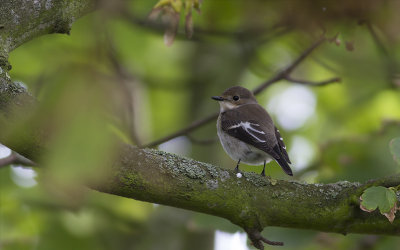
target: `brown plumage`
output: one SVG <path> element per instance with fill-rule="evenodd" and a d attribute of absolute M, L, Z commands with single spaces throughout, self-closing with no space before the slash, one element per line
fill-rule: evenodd
<path fill-rule="evenodd" d="M 212 98 L 220 102 L 220 114 L 217 122 L 218 134 L 223 147 L 230 157 L 238 162 L 236 169 L 238 170 L 239 163 L 242 162 L 253 165 L 259 165 L 264 163 L 264 168 L 261 174 L 265 176 L 265 163 L 273 159 L 277 162 L 288 175 L 293 175 L 291 170 L 288 164 L 291 163 L 284 142 L 280 135 L 279 131 L 275 126 L 271 118 L 265 109 L 258 104 L 253 94 L 248 90 L 242 87 L 237 86 L 228 89 L 220 96 Z"/>

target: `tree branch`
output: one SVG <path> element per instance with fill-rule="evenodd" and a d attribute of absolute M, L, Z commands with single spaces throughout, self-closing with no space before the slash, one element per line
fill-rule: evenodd
<path fill-rule="evenodd" d="M 288 76 L 286 76 L 285 79 L 286 80 L 290 82 L 306 85 L 311 86 L 323 86 L 336 82 L 340 82 L 341 80 L 341 78 L 337 77 L 332 78 L 322 81 L 318 82 L 305 80 L 293 79 L 292 77 Z"/>
<path fill-rule="evenodd" d="M 332 184 L 308 184 L 291 181 L 272 180 L 253 173 L 244 173 L 239 179 L 234 172 L 205 163 L 155 150 L 141 149 L 128 145 L 122 145 L 119 156 L 112 161 L 108 178 L 99 183 L 89 183 L 90 187 L 99 191 L 144 201 L 167 205 L 205 213 L 225 218 L 244 229 L 255 246 L 262 249 L 264 243 L 278 245 L 282 243 L 268 240 L 260 234 L 265 226 L 275 226 L 312 229 L 325 232 L 400 235 L 400 220 L 396 219 L 392 224 L 378 212 L 368 213 L 359 210 L 359 197 L 365 188 L 373 185 L 394 186 L 400 185 L 400 175 L 371 181 L 363 185 L 358 183 L 340 182 Z M 9 134 L 7 128 L 12 128 L 15 117 L 20 114 L 31 116 L 37 103 L 35 99 L 22 88 L 11 81 L 7 73 L 9 69 L 6 60 L 0 58 L 0 66 L 7 65 L 0 71 L 0 142 L 17 152 L 36 161 L 46 152 L 47 135 L 40 128 L 33 126 L 16 137 Z M 55 31 L 44 25 L 42 30 L 35 26 L 33 31 L 22 36 L 18 33 L 11 33 L 11 24 L 8 20 L 4 25 L 7 32 L 1 34 L 0 48 L 9 51 L 35 36 Z M 272 83 L 287 77 L 295 67 L 324 40 L 320 39 L 287 68 L 255 90 L 257 94 Z M 215 118 L 214 114 L 206 119 L 193 124 L 199 126 Z M 22 1 L 21 4 L 29 4 L 25 7 L 44 1 Z M 4 37 L 12 37 L 8 44 L 4 44 Z M 6 8 L 11 5 L 9 1 L 0 6 Z M 33 27 L 20 25 L 28 29 Z M 62 1 L 54 1 L 55 5 Z M 14 26 L 17 30 L 23 28 Z M 68 3 L 77 2 L 73 0 Z"/>
<path fill-rule="evenodd" d="M 259 233 L 267 226 L 276 226 L 296 228 L 303 228 L 327 232 L 400 235 L 400 220 L 396 218 L 392 225 L 380 212 L 367 213 L 359 210 L 359 197 L 363 190 L 373 185 L 392 186 L 400 186 L 400 175 L 371 181 L 365 184 L 344 182 L 340 182 L 332 184 L 307 184 L 294 181 L 271 180 L 254 173 L 244 172 L 242 178 L 237 178 L 233 171 L 224 169 L 205 163 L 163 152 L 149 149 L 140 149 L 124 144 L 119 151 L 120 155 L 111 164 L 108 178 L 98 183 L 90 183 L 90 187 L 99 191 L 144 201 L 187 209 L 226 218 L 246 231 L 256 247 L 262 248 L 261 242 L 272 243 L 261 237 Z M 29 114 L 31 107 L 36 101 L 22 89 L 10 82 L 5 84 L 4 78 L 0 78 L 0 100 L 6 100 L 0 103 L 0 117 L 12 117 L 13 111 Z M 46 139 L 37 131 L 29 131 L 17 140 L 0 132 L 0 141 L 5 145 L 31 159 L 38 159 L 46 150 Z M 13 121 L 9 119 L 0 119 L 0 129 L 11 126 Z M 10 109 L 10 105 L 19 107 Z"/>
<path fill-rule="evenodd" d="M 108 193 L 144 201 L 173 206 L 205 213 L 222 217 L 243 228 L 249 235 L 256 247 L 260 248 L 260 241 L 273 244 L 277 243 L 262 239 L 260 233 L 265 226 L 281 226 L 295 228 L 311 229 L 325 232 L 348 233 L 361 233 L 395 235 L 400 235 L 400 220 L 395 220 L 393 224 L 377 212 L 370 214 L 360 210 L 358 200 L 363 190 L 372 185 L 394 186 L 400 184 L 400 175 L 371 181 L 363 185 L 359 183 L 341 182 L 330 184 L 308 184 L 291 181 L 271 180 L 254 173 L 245 172 L 242 178 L 238 178 L 233 171 L 220 168 L 215 166 L 155 150 L 145 149 L 139 149 L 132 146 L 124 145 L 120 157 L 112 166 L 112 177 L 98 185 L 91 185 L 94 189 Z"/>
<path fill-rule="evenodd" d="M 256 88 L 252 91 L 256 95 L 260 93 L 265 89 L 274 83 L 278 82 L 284 79 L 291 79 L 290 76 L 293 70 L 319 46 L 325 41 L 328 40 L 324 37 L 321 37 L 308 48 L 304 51 L 291 63 L 283 70 L 278 73 L 268 80 L 262 83 Z M 187 127 L 180 130 L 169 135 L 149 143 L 142 146 L 143 148 L 154 147 L 162 143 L 170 140 L 179 136 L 185 135 L 193 131 L 214 120 L 218 117 L 218 113 L 216 112 L 202 119 L 196 121 Z M 341 79 L 336 77 L 336 78 L 329 79 L 319 83 L 308 81 L 298 81 L 296 82 L 311 85 L 326 85 L 335 82 L 337 82 Z"/>
<path fill-rule="evenodd" d="M 16 164 L 26 166 L 35 166 L 36 164 L 32 161 L 21 155 L 15 152 L 13 152 L 8 156 L 0 159 L 0 168 L 7 166 L 11 164 Z"/>
<path fill-rule="evenodd" d="M 120 155 L 113 161 L 108 179 L 102 180 L 100 184 L 89 184 L 94 189 L 108 193 L 144 201 L 167 205 L 205 213 L 222 217 L 243 228 L 248 234 L 254 245 L 262 249 L 261 242 L 276 244 L 261 237 L 259 233 L 267 226 L 276 226 L 311 229 L 320 231 L 342 233 L 361 233 L 395 235 L 400 235 L 400 220 L 395 220 L 391 225 L 385 217 L 377 213 L 370 214 L 360 210 L 358 198 L 364 189 L 372 185 L 395 186 L 400 185 L 400 175 L 369 182 L 363 185 L 357 183 L 341 182 L 333 184 L 307 184 L 291 181 L 270 180 L 254 173 L 244 173 L 242 178 L 237 178 L 233 171 L 222 169 L 215 166 L 159 151 L 147 149 L 139 149 L 125 144 L 119 151 Z M 34 136 L 41 133 L 31 131 L 26 138 L 16 141 L 0 133 L 0 142 L 34 160 L 45 151 L 45 142 L 43 137 Z M 4 81 L 0 81 L 0 100 L 8 100 L 11 104 L 19 105 L 20 113 L 24 107 L 29 111 L 28 107 L 34 103 L 33 98 L 17 87 L 4 88 Z M 0 107 L 0 117 L 9 116 L 12 109 L 8 109 L 5 101 Z M 7 127 L 13 122 L 8 119 L 0 119 L 0 128 Z M 5 83 L 12 87 L 14 83 Z M 21 98 L 26 100 L 21 103 Z"/>
<path fill-rule="evenodd" d="M 2 47 L 1 53 L 5 51 L 8 53 L 20 45 L 34 38 L 45 34 L 58 33 L 62 33 L 69 34 L 72 23 L 78 18 L 94 9 L 94 0 L 71 0 L 67 1 L 57 0 L 50 1 L 42 0 L 35 1 L 25 0 L 18 1 L 8 0 L 2 0 L 0 6 L 0 24 L 4 27 L 0 29 L 0 47 Z"/>

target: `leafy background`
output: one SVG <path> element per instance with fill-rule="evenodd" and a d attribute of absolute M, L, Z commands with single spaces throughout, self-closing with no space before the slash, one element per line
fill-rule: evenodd
<path fill-rule="evenodd" d="M 70 36 L 58 34 L 42 36 L 21 46 L 10 54 L 11 77 L 27 87 L 41 102 L 41 115 L 16 126 L 21 131 L 37 124 L 48 126 L 51 154 L 44 156 L 42 170 L 34 170 L 13 166 L 0 168 L 0 249 L 214 249 L 215 230 L 233 233 L 240 229 L 226 220 L 206 215 L 103 194 L 81 188 L 80 183 L 90 178 L 101 178 L 104 173 L 108 156 L 113 154 L 114 137 L 101 132 L 104 126 L 120 139 L 135 144 L 145 144 L 183 128 L 192 122 L 218 110 L 218 105 L 209 98 L 234 84 L 253 89 L 290 63 L 324 32 L 332 40 L 323 44 L 294 71 L 293 78 L 318 82 L 338 75 L 342 82 L 316 87 L 284 81 L 274 84 L 257 97 L 260 103 L 268 109 L 281 131 L 289 150 L 296 179 L 309 182 L 362 181 L 399 173 L 399 168 L 390 152 L 389 142 L 400 135 L 400 74 L 398 66 L 400 56 L 398 3 L 394 1 L 378 3 L 372 1 L 323 3 L 284 1 L 202 1 L 201 13 L 193 12 L 194 34 L 190 40 L 184 36 L 185 21 L 184 12 L 180 16 L 179 31 L 172 46 L 165 46 L 163 38 L 165 26 L 145 20 L 157 1 L 98 1 L 99 10 L 75 21 Z M 284 249 L 400 249 L 400 238 L 394 237 L 359 235 L 341 235 L 280 228 L 268 228 L 263 232 L 271 239 L 285 242 Z M 159 145 L 159 149 L 229 168 L 236 165 L 223 151 L 216 138 L 216 129 L 213 121 L 188 135 L 179 137 Z M 275 163 L 269 163 L 266 173 L 275 178 L 289 179 Z M 262 167 L 244 166 L 244 170 L 260 172 Z"/>

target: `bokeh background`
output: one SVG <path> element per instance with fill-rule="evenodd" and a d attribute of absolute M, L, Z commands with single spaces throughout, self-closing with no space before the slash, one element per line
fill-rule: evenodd
<path fill-rule="evenodd" d="M 38 249 L 43 250 L 82 249 L 216 249 L 249 249 L 244 232 L 224 219 L 165 206 L 146 203 L 92 191 L 79 185 L 89 177 L 101 180 L 106 160 L 114 151 L 116 139 L 137 145 L 144 145 L 184 128 L 193 122 L 219 110 L 218 104 L 209 98 L 237 84 L 253 90 L 286 67 L 324 34 L 329 40 L 320 46 L 295 69 L 291 78 L 314 82 L 340 76 L 341 82 L 318 87 L 298 82 L 281 81 L 272 85 L 257 96 L 258 102 L 270 112 L 286 142 L 293 165 L 295 179 L 308 182 L 364 181 L 398 173 L 400 168 L 393 160 L 389 150 L 389 140 L 400 136 L 400 29 L 399 2 L 395 1 L 297 1 L 202 1 L 199 12 L 192 10 L 192 26 L 184 11 L 177 15 L 171 7 L 163 8 L 156 19 L 153 8 L 158 2 L 154 0 L 127 1 L 97 1 L 97 11 L 76 20 L 69 35 L 53 34 L 37 38 L 12 51 L 9 60 L 13 67 L 10 75 L 38 99 L 41 107 L 33 120 L 26 120 L 17 127 L 21 130 L 40 125 L 48 128 L 51 151 L 43 157 L 40 169 L 13 165 L 0 167 L 0 249 Z M 266 228 L 263 233 L 270 239 L 285 242 L 283 249 L 400 249 L 400 238 L 368 235 L 344 235 L 280 228 Z M 190 133 L 162 143 L 158 149 L 232 169 L 236 165 L 224 152 L 217 139 L 215 120 Z M 270 163 L 266 172 L 274 178 L 288 179 L 276 163 Z M 0 158 L 11 154 L 8 148 L 0 146 Z M 243 170 L 261 172 L 262 167 L 243 166 Z M 189 40 L 184 31 L 193 27 L 193 35 Z"/>

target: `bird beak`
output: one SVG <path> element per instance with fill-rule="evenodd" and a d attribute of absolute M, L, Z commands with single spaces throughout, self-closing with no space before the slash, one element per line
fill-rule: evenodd
<path fill-rule="evenodd" d="M 220 101 L 224 101 L 225 99 L 223 97 L 219 96 L 213 96 L 211 97 L 213 100 Z"/>

